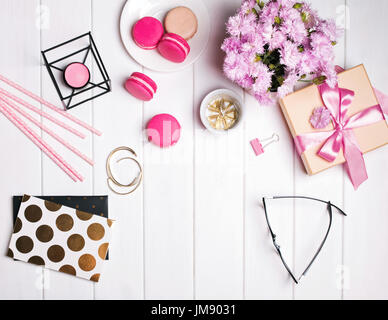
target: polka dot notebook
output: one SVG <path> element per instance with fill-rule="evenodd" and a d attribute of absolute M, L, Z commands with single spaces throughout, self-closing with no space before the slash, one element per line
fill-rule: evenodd
<path fill-rule="evenodd" d="M 108 208 L 108 196 L 73 196 L 36 196 L 37 198 L 50 201 L 59 204 L 90 213 L 99 215 L 109 219 Z M 13 196 L 13 218 L 15 223 L 18 215 L 23 196 Z M 108 252 L 105 260 L 109 260 L 109 252 Z"/>
<path fill-rule="evenodd" d="M 81 211 L 45 200 L 30 196 L 24 195 L 15 224 L 7 255 L 12 258 L 34 264 L 96 282 L 99 281 L 102 269 L 109 245 L 113 220 Z"/>

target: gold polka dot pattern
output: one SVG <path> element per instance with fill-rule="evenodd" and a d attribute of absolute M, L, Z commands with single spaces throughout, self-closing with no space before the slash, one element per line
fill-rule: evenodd
<path fill-rule="evenodd" d="M 7 256 L 22 261 L 56 270 L 60 272 L 98 282 L 100 278 L 100 270 L 108 252 L 110 236 L 110 228 L 113 224 L 113 220 L 102 217 L 98 214 L 92 214 L 34 197 L 24 196 L 20 207 L 19 214 L 15 222 L 13 234 Z M 95 209 L 96 205 L 90 206 Z"/>
<path fill-rule="evenodd" d="M 33 250 L 34 245 L 33 241 L 30 237 L 26 236 L 22 236 L 16 240 L 16 247 L 18 251 L 24 254 L 28 253 Z"/>
<path fill-rule="evenodd" d="M 69 274 L 74 276 L 76 275 L 76 271 L 74 267 L 70 265 L 64 265 L 58 270 L 61 272 Z"/>
<path fill-rule="evenodd" d="M 22 198 L 22 202 L 27 202 L 30 198 L 30 196 L 28 195 L 24 195 Z"/>
<path fill-rule="evenodd" d="M 68 248 L 73 251 L 77 252 L 83 249 L 85 245 L 85 241 L 83 237 L 81 235 L 77 234 L 74 234 L 70 236 L 67 241 Z"/>
<path fill-rule="evenodd" d="M 90 271 L 94 269 L 96 265 L 96 260 L 93 255 L 88 254 L 84 254 L 79 258 L 78 263 L 80 268 L 85 271 Z"/>
<path fill-rule="evenodd" d="M 91 219 L 93 215 L 79 210 L 76 210 L 76 214 L 79 219 L 83 221 L 87 221 Z"/>
<path fill-rule="evenodd" d="M 22 222 L 18 217 L 15 222 L 14 229 L 15 230 L 12 232 L 17 233 L 22 229 Z"/>
<path fill-rule="evenodd" d="M 45 243 L 51 241 L 54 235 L 54 231 L 53 230 L 50 226 L 46 225 L 42 225 L 36 229 L 36 236 L 38 240 Z"/>
<path fill-rule="evenodd" d="M 28 262 L 33 264 L 38 265 L 40 266 L 45 265 L 45 261 L 39 256 L 34 256 L 30 258 L 29 258 Z"/>
<path fill-rule="evenodd" d="M 11 249 L 8 249 L 7 255 L 8 257 L 13 258 L 14 257 L 14 253 L 13 252 Z"/>
<path fill-rule="evenodd" d="M 102 239 L 104 237 L 105 231 L 104 227 L 100 224 L 98 223 L 94 223 L 90 225 L 87 230 L 87 233 L 90 239 L 97 241 Z"/>
<path fill-rule="evenodd" d="M 108 249 L 109 243 L 105 243 L 101 244 L 98 250 L 98 253 L 101 259 L 105 260 Z"/>
<path fill-rule="evenodd" d="M 50 211 L 55 212 L 61 209 L 62 205 L 54 203 L 54 202 L 49 201 L 45 201 L 45 207 Z"/>
<path fill-rule="evenodd" d="M 56 225 L 58 229 L 64 232 L 71 230 L 74 224 L 74 222 L 71 216 L 67 214 L 61 214 L 56 220 Z"/>
<path fill-rule="evenodd" d="M 61 246 L 57 245 L 54 245 L 50 247 L 47 252 L 47 256 L 52 262 L 57 263 L 63 260 L 65 256 L 65 252 L 63 248 Z"/>
<path fill-rule="evenodd" d="M 36 222 L 40 220 L 42 216 L 42 212 L 41 208 L 36 205 L 29 205 L 25 210 L 25 218 L 30 222 Z"/>
<path fill-rule="evenodd" d="M 94 274 L 90 279 L 91 281 L 98 282 L 100 277 L 100 274 L 98 273 L 96 274 Z"/>

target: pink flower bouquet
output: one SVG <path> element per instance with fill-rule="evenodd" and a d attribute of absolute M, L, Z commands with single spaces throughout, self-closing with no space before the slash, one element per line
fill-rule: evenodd
<path fill-rule="evenodd" d="M 227 77 L 249 92 L 262 104 L 270 104 L 274 102 L 272 92 L 276 92 L 279 99 L 293 91 L 295 84 L 299 81 L 311 81 L 317 84 L 325 82 L 334 87 L 337 83 L 337 76 L 334 63 L 334 46 L 337 42 L 340 32 L 333 20 L 323 20 L 318 15 L 307 3 L 290 0 L 272 0 L 265 3 L 259 0 L 244 0 L 237 14 L 229 19 L 227 26 L 229 37 L 225 39 L 222 45 L 222 49 L 226 54 L 224 65 L 224 71 Z"/>

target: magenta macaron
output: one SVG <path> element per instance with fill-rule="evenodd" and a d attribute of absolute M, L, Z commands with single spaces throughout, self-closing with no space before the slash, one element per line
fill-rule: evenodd
<path fill-rule="evenodd" d="M 180 63 L 184 61 L 188 55 L 190 51 L 190 47 L 186 40 L 180 36 L 176 34 L 172 33 L 164 34 L 157 47 L 160 54 L 165 58 L 171 61 L 176 63 Z"/>
<path fill-rule="evenodd" d="M 146 101 L 150 101 L 153 97 L 157 90 L 157 86 L 155 82 L 149 77 L 142 73 L 138 72 L 134 72 L 127 80 L 125 83 L 125 87 L 127 91 L 135 97 L 141 100 Z"/>
<path fill-rule="evenodd" d="M 169 114 L 158 114 L 151 119 L 148 123 L 146 129 L 147 137 L 150 142 L 162 148 L 166 148 L 175 145 L 179 141 L 181 132 L 181 127 L 177 119 L 173 116 Z"/>
<path fill-rule="evenodd" d="M 135 42 L 139 47 L 143 49 L 150 50 L 157 48 L 157 46 L 164 33 L 163 25 L 158 19 L 151 17 L 143 17 L 135 23 L 132 29 L 132 35 Z"/>

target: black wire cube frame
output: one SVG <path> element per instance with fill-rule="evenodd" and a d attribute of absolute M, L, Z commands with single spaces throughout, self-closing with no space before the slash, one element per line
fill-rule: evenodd
<path fill-rule="evenodd" d="M 70 109 L 110 92 L 111 90 L 111 81 L 91 34 L 91 31 L 82 35 L 62 43 L 41 52 L 48 72 L 58 94 L 66 109 Z M 53 69 L 63 72 L 64 70 L 54 65 L 57 63 L 85 51 L 85 55 L 82 63 L 85 63 L 87 58 L 91 54 L 94 62 L 95 61 L 103 81 L 98 83 L 94 83 L 89 80 L 88 87 L 78 90 L 72 89 L 71 94 L 64 96 L 60 88 L 60 85 L 53 73 Z M 48 60 L 47 53 L 57 49 L 84 37 L 88 37 L 89 45 L 81 49 L 71 53 L 65 56 L 50 62 Z M 102 92 L 88 97 L 72 105 L 73 98 L 95 88 L 99 88 L 103 90 Z"/>

